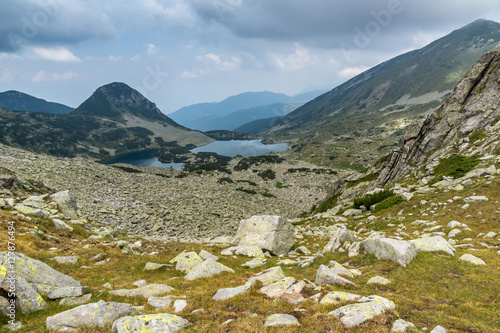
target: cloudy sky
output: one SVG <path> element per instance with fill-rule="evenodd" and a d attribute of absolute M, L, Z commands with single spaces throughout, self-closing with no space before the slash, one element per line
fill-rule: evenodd
<path fill-rule="evenodd" d="M 93 93 L 99 86 L 115 81 L 125 82 L 157 104 L 166 114 L 184 106 L 200 102 L 213 102 L 241 92 L 266 90 L 293 95 L 315 87 L 333 87 L 366 69 L 401 53 L 418 48 L 480 18 L 500 21 L 500 2 L 496 0 L 307 0 L 32 0 L 0 0 L 0 91 L 19 90 L 42 98 L 76 107 Z"/>

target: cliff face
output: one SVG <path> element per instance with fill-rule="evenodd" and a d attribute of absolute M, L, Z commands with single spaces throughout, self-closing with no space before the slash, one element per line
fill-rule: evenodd
<path fill-rule="evenodd" d="M 448 100 L 436 111 L 419 122 L 412 124 L 400 141 L 398 149 L 391 153 L 376 182 L 376 186 L 384 186 L 394 182 L 415 168 L 436 160 L 443 154 L 443 147 L 460 139 L 465 138 L 476 130 L 485 128 L 500 115 L 500 52 L 489 52 L 479 59 L 457 85 Z"/>

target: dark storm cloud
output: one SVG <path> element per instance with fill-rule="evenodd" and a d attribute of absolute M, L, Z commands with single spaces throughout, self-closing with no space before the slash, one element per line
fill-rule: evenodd
<path fill-rule="evenodd" d="M 108 17 L 101 13 L 99 1 L 80 0 L 76 1 L 62 0 L 20 0 L 18 1 L 0 1 L 0 52 L 14 52 L 18 50 L 24 45 L 71 45 L 94 38 L 106 39 L 111 38 L 116 34 Z"/>
<path fill-rule="evenodd" d="M 196 0 L 191 2 L 194 11 L 197 12 L 202 22 L 223 27 L 239 37 L 272 40 L 295 41 L 320 47 L 331 48 L 337 46 L 341 43 L 352 42 L 359 32 L 370 35 L 381 35 L 388 43 L 401 40 L 416 32 L 446 31 L 453 27 L 457 27 L 480 18 L 491 18 L 493 8 L 498 15 L 498 5 L 495 0 L 478 0 L 473 2 L 452 0 L 431 1 L 425 0 L 418 1 L 406 0 L 361 0 L 357 1 L 337 0 L 315 0 L 311 1 L 295 0 Z M 387 47 L 383 42 L 380 47 Z"/>

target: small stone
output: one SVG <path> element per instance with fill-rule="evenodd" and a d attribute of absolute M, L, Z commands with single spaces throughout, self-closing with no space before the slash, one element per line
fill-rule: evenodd
<path fill-rule="evenodd" d="M 87 294 L 77 297 L 72 297 L 64 298 L 60 300 L 59 305 L 64 306 L 80 305 L 88 303 L 91 299 L 92 298 L 92 294 Z"/>
<path fill-rule="evenodd" d="M 264 266 L 267 261 L 266 259 L 260 258 L 255 258 L 241 265 L 243 267 L 255 268 L 259 267 Z"/>
<path fill-rule="evenodd" d="M 321 265 L 318 270 L 315 280 L 316 284 L 324 284 L 333 285 L 337 284 L 344 285 L 350 285 L 356 287 L 357 287 L 354 283 L 334 273 L 332 269 L 324 265 Z"/>
<path fill-rule="evenodd" d="M 362 297 L 357 304 L 351 304 L 344 306 L 327 314 L 338 318 L 347 327 L 352 327 L 357 326 L 389 310 L 395 310 L 395 303 L 380 296 L 373 295 L 368 297 Z"/>
<path fill-rule="evenodd" d="M 429 333 L 447 333 L 447 330 L 443 327 L 438 325 L 439 326 L 437 326 Z"/>
<path fill-rule="evenodd" d="M 359 295 L 338 291 L 334 291 L 327 294 L 321 299 L 320 304 L 324 305 L 331 304 L 336 304 L 344 302 L 355 301 L 359 300 L 362 297 Z"/>
<path fill-rule="evenodd" d="M 296 325 L 300 326 L 300 324 L 296 317 L 293 316 L 288 314 L 275 314 L 268 316 L 266 319 L 265 326 L 276 326 L 283 325 L 285 326 Z"/>
<path fill-rule="evenodd" d="M 57 256 L 53 258 L 57 263 L 64 264 L 74 264 L 78 261 L 79 257 L 77 256 Z"/>
<path fill-rule="evenodd" d="M 391 281 L 383 277 L 377 276 L 376 276 L 372 278 L 366 283 L 369 284 L 375 284 L 386 285 L 391 283 Z"/>
<path fill-rule="evenodd" d="M 189 272 L 184 278 L 191 281 L 199 278 L 206 277 L 211 277 L 215 275 L 221 274 L 223 272 L 235 273 L 234 270 L 218 262 L 211 258 L 210 258 L 192 268 Z"/>
<path fill-rule="evenodd" d="M 185 300 L 176 300 L 173 305 L 174 309 L 175 312 L 177 313 L 182 312 L 187 305 L 187 301 Z"/>
<path fill-rule="evenodd" d="M 413 324 L 402 319 L 397 319 L 393 324 L 392 329 L 391 327 L 391 332 L 405 333 L 406 332 L 409 330 L 417 328 Z"/>
<path fill-rule="evenodd" d="M 251 284 L 247 283 L 247 284 L 233 288 L 225 288 L 219 289 L 216 293 L 212 298 L 213 300 L 220 301 L 228 299 L 245 292 L 251 289 Z"/>
<path fill-rule="evenodd" d="M 52 221 L 57 230 L 66 230 L 70 232 L 72 232 L 74 229 L 68 225 L 64 222 L 58 219 L 52 219 Z"/>
<path fill-rule="evenodd" d="M 486 265 L 486 263 L 481 259 L 470 254 L 463 254 L 459 259 L 463 261 L 469 262 L 475 265 Z"/>
<path fill-rule="evenodd" d="M 56 288 L 46 296 L 50 299 L 57 299 L 71 297 L 77 297 L 82 295 L 88 292 L 90 288 L 86 287 L 58 287 L 60 288 Z"/>
<path fill-rule="evenodd" d="M 453 238 L 457 235 L 462 232 L 462 231 L 458 229 L 455 229 L 451 230 L 448 234 L 448 238 Z"/>
<path fill-rule="evenodd" d="M 141 287 L 146 286 L 147 283 L 146 280 L 142 279 L 144 280 L 140 280 L 133 283 L 136 287 Z"/>
<path fill-rule="evenodd" d="M 489 200 L 487 197 L 483 196 L 470 196 L 472 197 L 463 198 L 464 202 L 469 203 L 474 203 L 485 202 Z"/>
<path fill-rule="evenodd" d="M 162 310 L 163 309 L 169 307 L 172 302 L 172 298 L 168 296 L 160 297 L 158 297 L 152 296 L 148 298 L 148 304 L 155 308 L 156 311 Z"/>
<path fill-rule="evenodd" d="M 151 271 L 158 270 L 162 268 L 166 267 L 166 264 L 161 264 L 150 262 L 148 262 L 145 267 L 144 270 L 147 271 Z"/>
<path fill-rule="evenodd" d="M 216 262 L 219 258 L 219 257 L 212 254 L 207 251 L 203 250 L 201 250 L 199 254 L 199 255 L 203 260 L 210 259 L 208 258 L 215 260 Z"/>
<path fill-rule="evenodd" d="M 148 298 L 152 296 L 156 296 L 168 293 L 175 289 L 167 285 L 159 284 L 152 284 L 134 289 L 124 289 L 114 290 L 110 291 L 110 294 L 126 297 L 137 297 L 141 296 L 145 298 Z"/>

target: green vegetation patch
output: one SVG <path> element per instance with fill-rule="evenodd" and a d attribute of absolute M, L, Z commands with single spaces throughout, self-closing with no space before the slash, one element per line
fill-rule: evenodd
<path fill-rule="evenodd" d="M 459 178 L 463 176 L 472 169 L 479 164 L 479 159 L 475 157 L 470 157 L 454 154 L 449 157 L 441 159 L 438 165 L 434 169 L 434 173 L 435 177 L 431 180 L 431 184 L 435 183 L 442 179 L 443 176 L 446 176 L 455 178 Z"/>
<path fill-rule="evenodd" d="M 339 198 L 340 194 L 336 194 L 329 197 L 316 207 L 313 207 L 312 211 L 314 214 L 323 213 L 330 209 L 334 207 L 337 202 L 338 198 Z"/>
<path fill-rule="evenodd" d="M 375 210 L 376 212 L 392 207 L 398 204 L 403 202 L 404 200 L 401 196 L 397 195 L 395 195 L 388 198 L 377 204 L 376 203 Z"/>
<path fill-rule="evenodd" d="M 128 173 L 143 173 L 143 172 L 129 167 L 121 166 L 112 165 L 112 167 Z"/>
<path fill-rule="evenodd" d="M 246 157 L 242 158 L 234 168 L 235 171 L 239 171 L 248 170 L 251 166 L 255 165 L 266 164 L 278 164 L 283 163 L 284 159 L 276 155 L 261 155 L 259 156 L 254 156 Z"/>
<path fill-rule="evenodd" d="M 487 137 L 487 134 L 485 129 L 479 129 L 470 134 L 469 138 L 471 143 L 473 143 L 479 140 L 481 140 Z"/>
<path fill-rule="evenodd" d="M 367 196 L 357 199 L 354 200 L 354 207 L 357 209 L 361 206 L 368 208 L 385 200 L 396 195 L 394 193 L 392 190 L 383 190 Z"/>
<path fill-rule="evenodd" d="M 260 177 L 264 180 L 272 180 L 276 178 L 276 174 L 273 170 L 269 169 L 262 171 L 257 174 Z"/>

